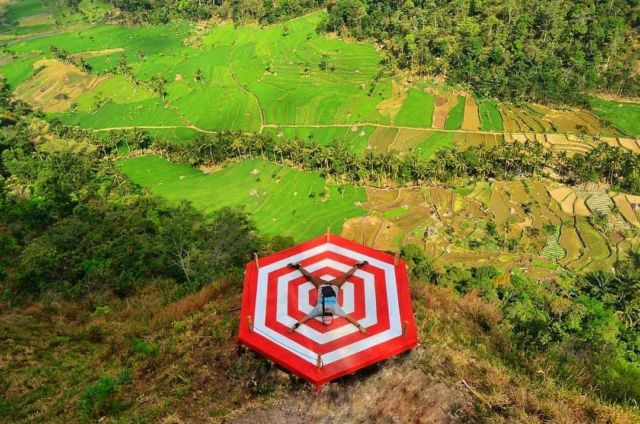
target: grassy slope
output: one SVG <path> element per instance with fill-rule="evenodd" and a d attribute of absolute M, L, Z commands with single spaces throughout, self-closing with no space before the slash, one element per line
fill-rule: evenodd
<path fill-rule="evenodd" d="M 640 137 L 640 104 L 634 103 L 627 103 L 603 100 L 595 97 L 591 102 L 592 109 L 599 117 L 611 123 L 616 127 L 625 133 L 631 136 Z"/>
<path fill-rule="evenodd" d="M 416 319 L 422 343 L 411 353 L 375 366 L 334 383 L 317 393 L 252 352 L 238 349 L 234 341 L 238 322 L 237 310 L 242 291 L 241 284 L 223 283 L 206 287 L 200 292 L 169 304 L 166 288 L 157 283 L 128 300 L 101 299 L 99 305 L 110 307 L 96 310 L 94 306 L 65 303 L 35 303 L 26 308 L 9 309 L 0 302 L 0 354 L 5 360 L 0 382 L 0 421 L 16 423 L 39 422 L 62 423 L 96 420 L 107 413 L 116 422 L 201 422 L 229 420 L 240 416 L 246 422 L 314 422 L 414 421 L 417 416 L 441 417 L 466 422 L 577 422 L 597 421 L 617 423 L 633 422 L 639 418 L 636 412 L 600 403 L 592 395 L 568 390 L 547 374 L 547 365 L 533 362 L 530 371 L 512 368 L 499 352 L 510 348 L 500 325 L 501 317 L 492 305 L 483 302 L 473 293 L 461 298 L 455 296 L 446 288 L 413 283 L 411 289 Z M 84 391 L 104 377 L 120 377 L 126 369 L 130 379 L 116 387 L 93 418 L 84 415 L 80 406 Z M 134 336 L 157 348 L 156 354 L 144 353 L 134 347 Z"/>
<path fill-rule="evenodd" d="M 173 164 L 153 155 L 120 161 L 121 168 L 136 183 L 149 188 L 155 193 L 174 201 L 188 200 L 204 211 L 212 212 L 224 206 L 241 205 L 252 214 L 261 232 L 270 235 L 290 235 L 296 240 L 303 240 L 322 234 L 329 225 L 336 232 L 340 232 L 344 220 L 364 214 L 365 210 L 353 203 L 367 200 L 364 188 L 346 187 L 341 195 L 338 186 L 327 184 L 318 173 L 308 173 L 258 160 L 247 160 L 212 174 L 205 174 L 189 166 Z M 321 198 L 327 192 L 326 200 Z"/>

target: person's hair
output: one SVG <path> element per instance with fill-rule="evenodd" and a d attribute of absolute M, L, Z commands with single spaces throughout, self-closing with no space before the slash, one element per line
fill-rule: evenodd
<path fill-rule="evenodd" d="M 324 325 L 329 325 L 332 323 L 333 319 L 333 313 L 331 309 L 330 308 L 326 308 L 324 309 L 323 310 L 322 317 L 322 321 Z M 326 320 L 330 322 L 325 322 L 325 319 L 328 318 L 328 319 Z M 326 310 L 329 309 L 329 311 Z"/>

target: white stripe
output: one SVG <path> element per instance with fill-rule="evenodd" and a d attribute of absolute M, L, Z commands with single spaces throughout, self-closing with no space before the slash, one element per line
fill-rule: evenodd
<path fill-rule="evenodd" d="M 390 328 L 383 332 L 337 349 L 322 356 L 323 363 L 327 365 L 402 335 L 402 324 L 400 320 L 400 313 L 398 299 L 398 293 L 394 267 L 390 264 L 348 249 L 328 243 L 321 245 L 273 263 L 258 270 L 258 276 L 254 319 L 256 328 L 301 358 L 311 363 L 315 362 L 316 353 L 275 331 L 265 326 L 266 314 L 266 299 L 268 276 L 271 272 L 284 267 L 291 262 L 297 262 L 327 251 L 337 253 L 355 260 L 368 260 L 371 265 L 384 271 L 386 279 L 387 300 L 389 309 Z M 282 310 L 286 311 L 286 298 L 283 306 L 282 299 L 278 298 L 276 312 L 279 317 Z M 290 274 L 298 275 L 298 270 L 281 277 L 278 282 L 278 290 L 280 286 L 280 280 L 291 279 Z M 310 328 L 306 326 L 302 326 L 298 331 Z M 352 330 L 356 328 L 348 325 Z"/>

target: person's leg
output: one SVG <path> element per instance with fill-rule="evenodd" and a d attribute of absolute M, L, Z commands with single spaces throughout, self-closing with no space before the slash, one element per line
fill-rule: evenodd
<path fill-rule="evenodd" d="M 346 282 L 347 279 L 355 273 L 355 272 L 359 267 L 357 264 L 356 265 L 352 267 L 352 268 L 342 275 L 334 279 L 329 283 L 339 287 Z"/>
<path fill-rule="evenodd" d="M 326 281 L 316 276 L 315 276 L 309 272 L 301 266 L 298 269 L 306 278 L 310 280 L 310 282 L 316 286 L 319 286 L 325 284 L 329 284 Z"/>

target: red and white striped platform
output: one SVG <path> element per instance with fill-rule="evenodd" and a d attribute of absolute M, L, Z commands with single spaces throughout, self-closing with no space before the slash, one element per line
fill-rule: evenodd
<path fill-rule="evenodd" d="M 387 253 L 332 235 L 325 235 L 247 264 L 238 341 L 317 386 L 417 346 L 417 334 L 409 292 L 406 266 L 403 260 Z M 302 325 L 293 333 L 288 332 L 290 327 L 309 312 L 317 302 L 317 290 L 298 270 L 287 267 L 290 262 L 298 262 L 313 274 L 325 279 L 332 279 L 344 273 L 361 259 L 370 262 L 356 271 L 341 288 L 338 298 L 339 306 L 369 331 L 367 335 L 361 334 L 356 327 L 343 318 L 336 318 L 330 326 L 323 325 L 320 319 L 313 319 Z"/>

